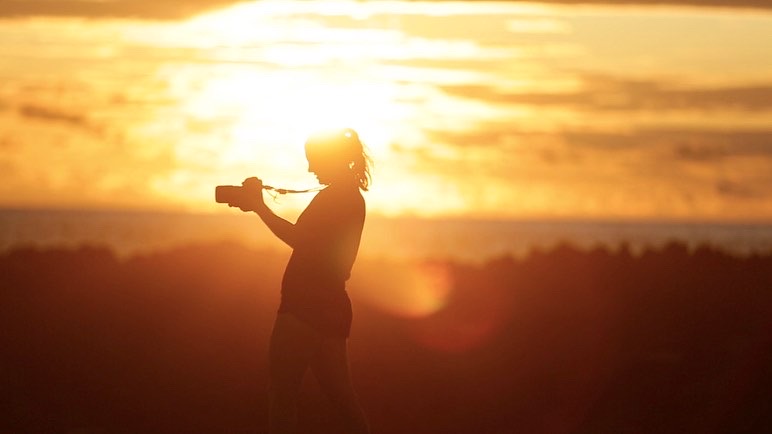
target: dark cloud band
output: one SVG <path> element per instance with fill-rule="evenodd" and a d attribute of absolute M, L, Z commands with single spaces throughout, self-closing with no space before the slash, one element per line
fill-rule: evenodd
<path fill-rule="evenodd" d="M 691 6 L 714 7 L 749 8 L 772 8 L 772 0 L 539 0 L 540 3 L 554 4 L 577 5 L 583 4 L 594 5 L 660 5 L 664 6 L 671 5 L 682 5 Z"/>
<path fill-rule="evenodd" d="M 500 124 L 483 126 L 476 130 L 465 132 L 452 132 L 433 130 L 428 132 L 430 140 L 463 149 L 505 149 L 508 144 L 526 144 L 526 148 L 537 149 L 572 149 L 576 151 L 599 151 L 607 154 L 629 151 L 646 150 L 668 160 L 710 164 L 735 158 L 749 158 L 760 159 L 772 164 L 772 129 L 746 129 L 740 128 L 723 130 L 707 127 L 702 129 L 696 128 L 655 128 L 639 129 L 626 132 L 605 132 L 574 130 L 558 131 L 550 133 L 535 133 L 520 129 L 515 125 Z M 515 146 L 518 150 L 523 151 L 523 146 Z"/>
<path fill-rule="evenodd" d="M 671 84 L 651 81 L 640 81 L 624 80 L 608 77 L 586 77 L 584 90 L 570 93 L 514 93 L 502 92 L 489 86 L 475 85 L 446 86 L 441 89 L 450 95 L 502 104 L 516 104 L 540 106 L 567 106 L 592 110 L 681 110 L 694 109 L 701 110 L 734 109 L 754 111 L 759 110 L 772 110 L 772 84 L 708 88 L 686 88 Z"/>
<path fill-rule="evenodd" d="M 102 1 L 80 0 L 0 0 L 0 17 L 58 16 L 70 16 L 98 18 L 133 17 L 151 19 L 179 19 L 188 17 L 214 9 L 232 4 L 239 3 L 239 0 L 106 0 Z"/>
<path fill-rule="evenodd" d="M 0 0 L 0 17 L 59 16 L 73 16 L 99 18 L 124 17 L 131 17 L 149 19 L 179 19 L 188 17 L 221 7 L 243 2 L 245 0 L 106 0 L 102 1 L 86 0 Z M 677 5 L 712 7 L 772 9 L 772 0 L 540 0 L 545 4 L 568 5 L 650 5 L 654 6 Z M 506 0 L 515 3 L 519 0 Z"/>

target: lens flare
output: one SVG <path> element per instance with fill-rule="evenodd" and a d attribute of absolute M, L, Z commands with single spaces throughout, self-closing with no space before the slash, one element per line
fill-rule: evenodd
<path fill-rule="evenodd" d="M 356 287 L 356 295 L 361 296 L 362 301 L 388 313 L 398 316 L 410 318 L 419 318 L 428 316 L 439 311 L 446 305 L 451 289 L 451 276 L 446 266 L 425 263 L 413 265 L 382 265 L 372 269 L 380 269 L 382 274 L 374 279 L 368 279 L 366 283 L 358 283 L 356 276 L 352 279 L 352 287 Z"/>

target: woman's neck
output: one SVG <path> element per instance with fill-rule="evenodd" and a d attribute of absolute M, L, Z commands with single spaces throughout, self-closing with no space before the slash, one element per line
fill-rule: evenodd
<path fill-rule="evenodd" d="M 339 188 L 354 187 L 358 187 L 356 180 L 351 173 L 345 173 L 338 176 L 334 179 L 332 179 L 328 185 L 330 187 L 334 186 Z"/>

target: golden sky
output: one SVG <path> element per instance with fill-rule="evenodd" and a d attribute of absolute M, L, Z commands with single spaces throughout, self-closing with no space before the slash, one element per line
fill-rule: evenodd
<path fill-rule="evenodd" d="M 0 1 L 0 206 L 29 207 L 181 209 L 204 212 L 223 210 L 213 202 L 213 187 L 256 175 L 270 184 L 292 188 L 313 186 L 314 177 L 307 173 L 302 145 L 307 134 L 320 127 L 349 126 L 357 129 L 376 160 L 373 189 L 367 196 L 370 211 L 378 214 L 508 218 L 614 218 L 772 221 L 772 1 L 641 1 L 636 5 L 575 5 L 574 1 L 534 3 L 511 2 L 316 2 L 200 0 L 106 1 Z M 278 207 L 297 211 L 309 198 L 281 198 Z M 718 7 L 693 7 L 689 3 L 714 4 Z"/>

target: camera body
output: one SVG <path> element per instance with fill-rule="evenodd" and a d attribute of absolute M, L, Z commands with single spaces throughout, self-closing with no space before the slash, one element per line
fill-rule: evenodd
<path fill-rule="evenodd" d="M 236 206 L 245 202 L 246 196 L 245 192 L 242 186 L 225 185 L 221 185 L 215 187 L 215 199 L 217 203 L 225 203 Z"/>

